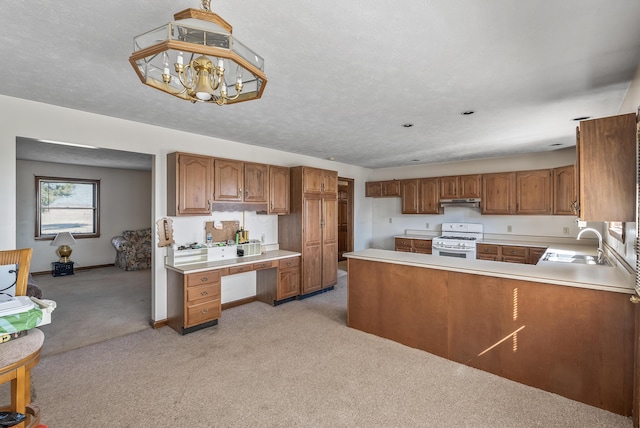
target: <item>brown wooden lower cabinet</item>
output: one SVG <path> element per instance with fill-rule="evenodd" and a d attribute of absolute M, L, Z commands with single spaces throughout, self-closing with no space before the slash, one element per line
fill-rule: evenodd
<path fill-rule="evenodd" d="M 479 275 L 368 261 L 350 258 L 348 275 L 348 326 L 411 346 L 451 360 L 625 416 L 631 415 L 634 372 L 634 333 L 635 307 L 626 294 Z"/>
<path fill-rule="evenodd" d="M 417 239 L 401 238 L 395 237 L 395 251 L 405 252 L 409 252 L 425 254 L 432 254 L 432 239 Z"/>
<path fill-rule="evenodd" d="M 478 242 L 476 250 L 476 258 L 482 260 L 487 260 L 514 263 L 527 264 L 536 264 L 547 249 L 543 247 L 530 247 L 510 245 L 482 244 Z"/>

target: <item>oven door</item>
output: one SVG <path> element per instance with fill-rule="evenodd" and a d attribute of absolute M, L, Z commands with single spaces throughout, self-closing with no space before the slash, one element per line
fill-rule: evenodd
<path fill-rule="evenodd" d="M 475 248 L 468 248 L 464 249 L 458 248 L 450 248 L 434 246 L 432 249 L 432 255 L 451 257 L 457 258 L 468 259 L 476 259 L 476 252 Z"/>

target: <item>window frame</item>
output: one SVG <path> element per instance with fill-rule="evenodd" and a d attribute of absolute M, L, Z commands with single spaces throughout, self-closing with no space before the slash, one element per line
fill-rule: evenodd
<path fill-rule="evenodd" d="M 36 193 L 35 198 L 36 210 L 34 239 L 40 241 L 53 240 L 58 233 L 49 234 L 41 232 L 41 215 L 42 211 L 41 200 L 41 182 L 53 182 L 79 184 L 90 184 L 94 186 L 93 199 L 93 210 L 94 232 L 90 233 L 78 233 L 72 232 L 75 239 L 94 238 L 100 237 L 100 179 L 74 178 L 44 176 L 35 176 L 35 181 Z"/>
<path fill-rule="evenodd" d="M 625 231 L 626 227 L 625 222 L 608 222 L 607 226 L 609 235 L 620 242 L 625 243 Z"/>

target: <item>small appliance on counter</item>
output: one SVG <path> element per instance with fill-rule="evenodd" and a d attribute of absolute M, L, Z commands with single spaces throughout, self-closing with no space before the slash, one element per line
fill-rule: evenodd
<path fill-rule="evenodd" d="M 432 253 L 433 255 L 472 259 L 476 259 L 476 242 L 483 239 L 483 225 L 475 223 L 442 223 L 442 235 L 432 239 Z"/>

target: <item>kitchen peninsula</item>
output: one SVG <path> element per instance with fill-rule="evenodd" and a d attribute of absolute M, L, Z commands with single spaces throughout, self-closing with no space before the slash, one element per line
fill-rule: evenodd
<path fill-rule="evenodd" d="M 540 262 L 536 266 L 369 249 L 348 254 L 348 326 L 355 328 L 491 373 L 623 415 L 630 415 L 632 406 L 634 325 L 635 307 L 628 299 L 633 294 L 632 279 L 621 267 Z"/>

